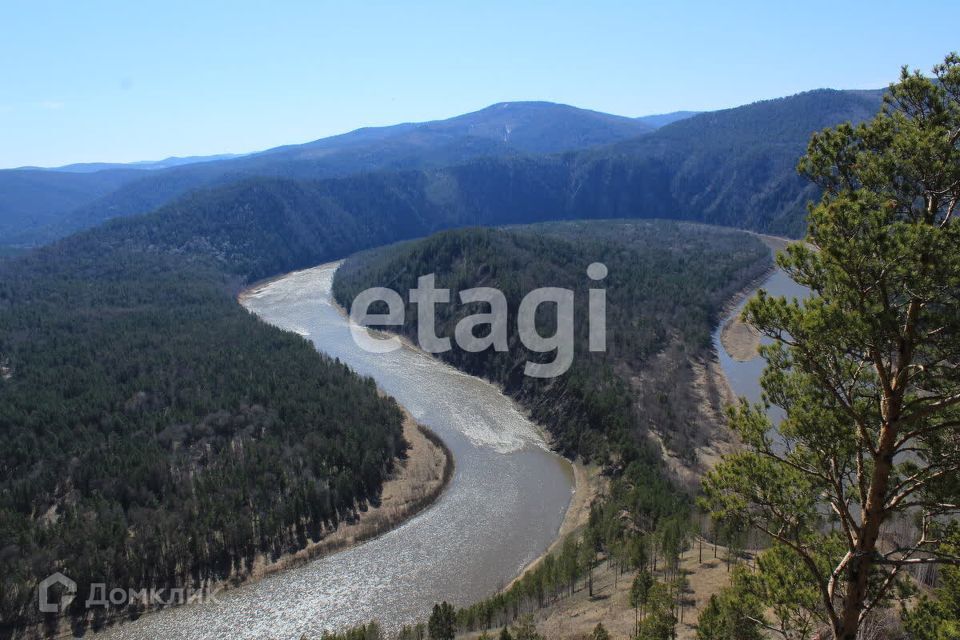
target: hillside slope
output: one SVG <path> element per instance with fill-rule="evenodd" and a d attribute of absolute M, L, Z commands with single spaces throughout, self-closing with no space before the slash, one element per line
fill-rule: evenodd
<path fill-rule="evenodd" d="M 80 590 L 68 614 L 77 632 L 103 621 L 107 609 L 85 609 L 91 583 L 103 582 L 120 589 L 202 587 L 208 583 L 248 575 L 258 555 L 274 559 L 316 542 L 380 498 L 383 483 L 406 450 L 398 406 L 379 395 L 372 380 L 358 377 L 342 364 L 317 353 L 307 340 L 266 325 L 235 303 L 237 280 L 200 251 L 159 252 L 130 240 L 121 247 L 107 244 L 96 230 L 22 257 L 0 261 L 0 638 L 27 623 L 58 624 L 53 615 L 42 621 L 36 609 L 38 581 L 58 570 L 77 580 Z M 121 613 L 136 614 L 144 603 L 136 602 Z"/>
<path fill-rule="evenodd" d="M 491 226 L 567 219 L 612 218 L 670 218 L 745 228 L 796 237 L 804 233 L 805 203 L 815 196 L 814 188 L 797 176 L 793 166 L 804 151 L 809 132 L 835 123 L 840 116 L 859 121 L 875 111 L 878 93 L 822 91 L 686 119 L 630 142 L 581 152 L 546 156 L 483 157 L 449 167 L 399 172 L 380 172 L 317 181 L 253 178 L 216 188 L 197 191 L 144 217 L 115 221 L 107 234 L 120 242 L 135 235 L 146 246 L 183 247 L 200 245 L 235 270 L 243 264 L 243 275 L 257 277 L 341 257 L 357 250 L 461 226 Z"/>
<path fill-rule="evenodd" d="M 436 273 L 436 287 L 450 289 L 452 301 L 460 290 L 475 287 L 494 287 L 505 294 L 509 310 L 508 351 L 469 352 L 455 346 L 437 356 L 466 372 L 492 380 L 531 411 L 535 419 L 550 430 L 559 451 L 603 462 L 613 442 L 619 451 L 627 441 L 636 446 L 649 431 L 665 441 L 669 450 L 692 466 L 698 465 L 696 449 L 708 445 L 711 429 L 719 426 L 721 397 L 698 387 L 709 358 L 711 332 L 723 304 L 736 292 L 771 266 L 769 250 L 753 236 L 728 230 L 672 222 L 631 220 L 552 223 L 492 230 L 472 229 L 445 232 L 423 239 L 370 250 L 350 257 L 336 274 L 334 295 L 347 309 L 358 292 L 371 287 L 386 287 L 404 293 L 416 287 L 418 276 Z M 543 286 L 562 287 L 575 291 L 574 338 L 576 349 L 570 369 L 558 378 L 540 379 L 523 374 L 526 361 L 550 362 L 556 354 L 538 354 L 521 345 L 515 321 L 522 296 Z M 587 288 L 600 286 L 606 290 L 606 352 L 588 352 Z M 437 306 L 436 335 L 452 337 L 457 323 L 470 313 L 488 312 L 487 305 L 450 305 Z M 408 303 L 402 334 L 417 340 L 417 307 Z M 599 284 L 585 275 L 588 264 L 604 262 L 610 274 Z M 550 335 L 557 329 L 548 316 L 537 319 L 542 335 Z"/>
<path fill-rule="evenodd" d="M 0 245 L 9 239 L 17 237 L 29 230 L 38 229 L 55 223 L 77 207 L 96 201 L 142 175 L 138 171 L 126 169 L 103 171 L 92 174 L 61 173 L 37 169 L 0 170 Z"/>
<path fill-rule="evenodd" d="M 227 184 L 253 175 L 295 179 L 317 179 L 365 172 L 447 166 L 483 156 L 511 156 L 516 154 L 561 152 L 614 142 L 645 134 L 655 128 L 644 122 L 564 105 L 542 102 L 501 103 L 472 113 L 444 120 L 364 129 L 303 144 L 285 146 L 237 158 L 199 162 L 170 168 L 135 172 L 111 188 L 59 199 L 56 208 L 42 208 L 47 190 L 65 190 L 67 185 L 84 185 L 88 192 L 105 181 L 104 172 L 78 173 L 40 171 L 45 185 L 33 191 L 27 190 L 28 182 L 16 193 L 0 188 L 0 244 L 42 242 L 96 225 L 107 219 L 150 211 L 193 189 Z M 13 177 L 12 172 L 0 171 L 0 187 Z M 37 213 L 30 208 L 31 197 L 39 203 Z"/>
<path fill-rule="evenodd" d="M 102 187 L 73 199 L 61 197 L 40 216 L 26 213 L 22 206 L 4 212 L 5 191 L 0 191 L 0 245 L 45 241 L 116 218 L 152 211 L 196 190 L 224 188 L 222 195 L 235 200 L 238 182 L 265 178 L 264 189 L 274 189 L 269 179 L 318 182 L 322 179 L 352 177 L 354 190 L 366 190 L 368 203 L 385 198 L 384 185 L 405 181 L 368 173 L 421 173 L 416 182 L 433 185 L 430 192 L 409 201 L 426 223 L 415 232 L 385 238 L 392 240 L 464 224 L 515 222 L 570 218 L 651 217 L 682 219 L 739 227 L 797 237 L 804 232 L 805 203 L 816 195 L 814 189 L 796 175 L 795 166 L 812 132 L 845 121 L 861 121 L 878 111 L 881 91 L 817 91 L 684 118 L 656 129 L 644 122 L 550 103 L 507 103 L 443 121 L 362 129 L 347 134 L 234 159 L 199 163 L 122 178 L 114 188 Z M 24 189 L 10 191 L 21 205 L 35 196 L 42 204 L 58 193 L 55 185 L 42 187 L 43 196 Z M 44 172 L 44 180 L 104 180 L 109 172 L 73 174 Z M 372 219 L 391 214 L 372 208 L 363 214 Z M 352 203 L 324 198 L 326 203 L 349 209 Z M 433 212 L 434 205 L 446 207 L 448 211 Z"/>
<path fill-rule="evenodd" d="M 626 217 L 638 215 L 693 220 L 797 237 L 803 234 L 806 202 L 816 198 L 815 188 L 796 174 L 796 165 L 813 132 L 847 121 L 860 122 L 878 113 L 883 92 L 819 90 L 721 111 L 704 113 L 663 127 L 650 136 L 574 155 L 572 163 L 569 211 L 578 211 L 584 217 Z"/>

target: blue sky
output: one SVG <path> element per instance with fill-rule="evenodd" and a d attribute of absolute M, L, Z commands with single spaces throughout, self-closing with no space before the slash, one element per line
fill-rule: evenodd
<path fill-rule="evenodd" d="M 946 2 L 643 2 L 375 2 L 57 2 L 5 0 L 0 13 L 0 167 L 31 165 L 49 166 L 82 161 L 131 161 L 171 156 L 251 151 L 287 143 L 302 142 L 364 126 L 449 117 L 502 101 L 547 100 L 632 116 L 686 109 L 717 109 L 820 87 L 859 88 L 886 86 L 904 63 L 927 70 L 949 51 L 959 49 L 960 2 Z"/>

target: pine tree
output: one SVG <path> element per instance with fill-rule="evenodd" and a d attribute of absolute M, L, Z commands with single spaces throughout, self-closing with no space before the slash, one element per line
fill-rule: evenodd
<path fill-rule="evenodd" d="M 543 638 L 537 631 L 531 614 L 523 616 L 515 623 L 512 636 L 516 640 L 543 640 Z"/>
<path fill-rule="evenodd" d="M 934 599 L 924 595 L 913 610 L 904 613 L 904 625 L 913 640 L 946 640 L 960 637 L 960 567 L 949 566 L 943 568 L 940 577 L 941 584 L 936 590 Z M 960 552 L 960 533 L 955 528 L 946 549 L 954 553 Z"/>
<path fill-rule="evenodd" d="M 428 635 L 431 640 L 453 640 L 456 630 L 456 624 L 455 611 L 452 605 L 444 601 L 439 604 L 435 604 L 431 615 L 428 622 Z"/>
<path fill-rule="evenodd" d="M 598 623 L 592 632 L 589 640 L 610 640 L 609 632 L 605 628 L 602 623 Z"/>
<path fill-rule="evenodd" d="M 650 597 L 650 593 L 654 583 L 654 578 L 645 568 L 641 568 L 638 572 L 632 584 L 630 594 L 630 604 L 635 610 L 635 627 L 638 633 L 641 615 L 641 609 L 645 609 Z"/>
<path fill-rule="evenodd" d="M 957 474 L 960 469 L 960 366 L 960 227 L 954 213 L 960 199 L 960 57 L 953 53 L 934 69 L 935 80 L 903 69 L 899 83 L 892 85 L 881 114 L 858 126 L 846 124 L 814 135 L 799 169 L 822 189 L 822 200 L 810 210 L 807 242 L 792 245 L 777 261 L 793 279 L 813 292 L 803 303 L 772 298 L 761 293 L 746 306 L 745 318 L 775 343 L 763 349 L 769 363 L 762 381 L 766 399 L 785 410 L 785 421 L 774 431 L 762 408 L 743 404 L 732 412 L 732 423 L 749 450 L 728 456 L 705 480 L 706 503 L 718 518 L 748 523 L 790 550 L 818 595 L 814 612 L 839 640 L 855 640 L 865 616 L 894 598 L 902 569 L 922 563 L 957 562 L 939 550 L 937 524 L 957 512 Z M 880 539 L 884 526 L 898 520 L 908 524 L 913 517 L 919 523 L 912 535 L 894 543 Z"/>

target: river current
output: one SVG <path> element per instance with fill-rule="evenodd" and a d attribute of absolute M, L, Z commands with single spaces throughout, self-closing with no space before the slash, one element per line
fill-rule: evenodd
<path fill-rule="evenodd" d="M 507 583 L 549 546 L 557 535 L 572 494 L 573 478 L 570 464 L 549 450 L 536 426 L 493 385 L 463 373 L 408 346 L 387 354 L 371 354 L 358 347 L 350 334 L 349 323 L 332 301 L 331 288 L 336 265 L 326 265 L 290 274 L 259 287 L 244 296 L 243 305 L 266 322 L 308 338 L 318 350 L 339 359 L 361 375 L 370 376 L 418 420 L 439 435 L 453 452 L 457 469 L 450 485 L 434 505 L 394 530 L 358 546 L 218 595 L 216 603 L 189 605 L 153 613 L 102 632 L 97 637 L 138 640 L 173 638 L 188 640 L 298 639 L 304 634 L 313 639 L 326 630 L 341 629 L 376 619 L 388 629 L 425 618 L 435 602 L 445 599 L 462 606 L 488 596 Z"/>
<path fill-rule="evenodd" d="M 504 585 L 547 548 L 556 536 L 572 495 L 573 479 L 569 464 L 548 449 L 540 433 L 515 404 L 491 384 L 461 372 L 409 346 L 387 354 L 372 354 L 358 347 L 351 336 L 349 322 L 332 301 L 331 287 L 337 265 L 326 265 L 289 274 L 255 289 L 242 298 L 245 307 L 268 323 L 308 338 L 319 351 L 340 359 L 361 375 L 368 376 L 446 442 L 456 458 L 456 475 L 436 504 L 396 529 L 356 547 L 220 594 L 216 603 L 184 606 L 157 612 L 96 634 L 98 638 L 145 640 L 176 638 L 191 640 L 297 639 L 376 620 L 389 628 L 424 619 L 435 602 L 446 598 L 459 606 L 481 599 Z M 759 379 L 766 362 L 760 356 L 745 362 L 735 360 L 724 349 L 719 335 L 726 318 L 713 335 L 715 351 L 734 393 L 757 403 L 761 398 Z M 778 269 L 760 285 L 772 295 L 803 298 L 807 292 Z M 775 406 L 770 415 L 777 422 L 780 416 Z M 744 301 L 727 318 L 742 312 Z"/>

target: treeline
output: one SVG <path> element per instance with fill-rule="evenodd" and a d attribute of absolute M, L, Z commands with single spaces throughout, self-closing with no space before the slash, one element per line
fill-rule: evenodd
<path fill-rule="evenodd" d="M 212 581 L 244 575 L 257 555 L 275 558 L 317 540 L 379 499 L 382 483 L 405 450 L 399 407 L 378 395 L 373 380 L 356 377 L 345 365 L 318 354 L 309 342 L 266 325 L 236 304 L 237 281 L 199 253 L 174 255 L 135 247 L 112 248 L 95 231 L 0 265 L 0 637 L 23 624 L 38 622 L 36 584 L 57 570 L 78 582 L 79 590 L 69 612 L 79 629 L 106 616 L 106 609 L 95 609 L 96 620 L 85 619 L 84 605 L 94 583 L 106 583 L 108 589 L 199 588 Z"/>
<path fill-rule="evenodd" d="M 459 291 L 475 287 L 495 287 L 505 294 L 509 311 L 508 350 L 473 353 L 455 347 L 437 356 L 467 372 L 496 382 L 531 411 L 534 419 L 548 428 L 558 451 L 603 463 L 615 452 L 623 467 L 642 457 L 651 430 L 664 439 L 669 449 L 695 465 L 695 448 L 704 444 L 711 425 L 700 413 L 701 391 L 694 386 L 694 367 L 709 358 L 711 332 L 723 304 L 738 290 L 770 267 L 769 251 L 754 236 L 720 229 L 656 221 L 551 223 L 500 230 L 473 229 L 440 233 L 427 239 L 364 252 L 347 260 L 334 278 L 334 296 L 348 309 L 357 292 L 372 286 L 384 286 L 402 293 L 408 303 L 402 332 L 416 341 L 418 312 L 405 293 L 417 286 L 417 277 L 435 272 L 437 288 L 448 288 L 455 303 Z M 523 375 L 527 360 L 550 362 L 556 354 L 536 354 L 521 344 L 515 320 L 522 296 L 543 285 L 573 289 L 576 303 L 574 322 L 575 357 L 569 370 L 559 378 L 541 379 Z M 606 289 L 607 352 L 589 352 L 588 288 Z M 437 305 L 436 335 L 453 337 L 456 324 L 465 316 L 488 311 L 486 303 Z M 586 267 L 597 260 L 607 266 L 609 275 L 599 284 L 587 278 Z M 541 334 L 550 335 L 554 330 L 550 313 L 537 316 Z M 720 411 L 720 397 L 716 397 L 714 410 Z"/>
<path fill-rule="evenodd" d="M 670 595 L 664 614 L 676 618 L 682 605 L 683 576 L 679 569 L 681 555 L 688 547 L 696 531 L 690 517 L 691 500 L 667 479 L 659 459 L 649 459 L 633 463 L 611 483 L 611 495 L 593 506 L 589 522 L 585 530 L 566 538 L 559 550 L 546 556 L 541 563 L 527 572 L 507 589 L 475 604 L 456 610 L 456 628 L 462 631 L 478 631 L 507 626 L 584 589 L 593 594 L 593 572 L 601 562 L 614 568 L 615 579 L 648 581 L 647 590 L 656 584 L 669 589 Z"/>

